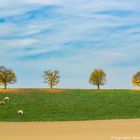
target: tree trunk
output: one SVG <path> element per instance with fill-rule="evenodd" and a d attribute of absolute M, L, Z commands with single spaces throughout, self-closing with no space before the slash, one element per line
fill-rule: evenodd
<path fill-rule="evenodd" d="M 4 89 L 7 89 L 7 85 L 8 84 L 4 83 Z"/>
<path fill-rule="evenodd" d="M 50 88 L 53 89 L 53 85 L 51 83 Z"/>
<path fill-rule="evenodd" d="M 97 85 L 98 89 L 99 91 L 100 89 L 100 85 Z"/>

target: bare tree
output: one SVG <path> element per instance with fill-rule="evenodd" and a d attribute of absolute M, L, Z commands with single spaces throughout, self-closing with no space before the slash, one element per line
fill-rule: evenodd
<path fill-rule="evenodd" d="M 48 84 L 51 89 L 56 85 L 59 83 L 60 76 L 59 75 L 59 71 L 55 71 L 57 70 L 53 71 L 47 70 L 49 71 L 44 71 L 44 75 L 43 76 L 45 80 L 44 82 L 47 83 L 48 83 Z"/>

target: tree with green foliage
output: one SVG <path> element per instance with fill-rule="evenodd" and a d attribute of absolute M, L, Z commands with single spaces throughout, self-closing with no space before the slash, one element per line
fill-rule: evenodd
<path fill-rule="evenodd" d="M 44 75 L 43 76 L 45 80 L 44 82 L 47 83 L 48 83 L 48 84 L 51 89 L 56 85 L 59 83 L 60 76 L 59 75 L 59 71 L 55 71 L 57 70 L 53 71 L 47 70 L 49 71 L 44 71 Z"/>
<path fill-rule="evenodd" d="M 7 67 L 1 66 L 0 69 L 0 85 L 4 85 L 5 90 L 6 89 L 8 84 L 13 84 L 17 82 L 16 75 L 12 70 L 5 68 Z"/>
<path fill-rule="evenodd" d="M 140 71 L 138 72 L 137 73 L 133 75 L 132 80 L 133 85 L 136 86 L 140 86 Z"/>
<path fill-rule="evenodd" d="M 100 86 L 107 84 L 106 83 L 106 73 L 101 69 L 95 69 L 91 74 L 89 79 L 89 83 L 93 85 L 96 85 L 98 89 L 99 90 L 100 90 Z"/>

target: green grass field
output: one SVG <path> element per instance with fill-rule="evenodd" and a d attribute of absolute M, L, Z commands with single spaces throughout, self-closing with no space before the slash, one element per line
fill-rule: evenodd
<path fill-rule="evenodd" d="M 94 120 L 115 119 L 138 118 L 140 118 L 140 92 L 136 91 L 124 90 L 103 90 L 99 91 L 95 90 L 63 90 L 51 92 L 49 90 L 37 89 L 21 89 L 17 90 L 7 90 L 9 91 L 4 90 L 0 91 L 0 101 L 6 96 L 10 96 L 10 101 L 4 105 L 0 105 L 0 121 L 64 121 L 85 120 Z M 18 108 L 24 110 L 24 115 L 18 115 L 17 112 Z"/>

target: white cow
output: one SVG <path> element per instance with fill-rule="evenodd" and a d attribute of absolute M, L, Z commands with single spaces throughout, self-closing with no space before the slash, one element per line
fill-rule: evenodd
<path fill-rule="evenodd" d="M 0 101 L 0 105 L 4 105 L 5 103 L 5 101 Z"/>
<path fill-rule="evenodd" d="M 11 99 L 9 97 L 5 97 L 4 100 L 5 101 L 9 101 Z"/>
<path fill-rule="evenodd" d="M 23 113 L 23 110 L 19 110 L 16 112 L 20 115 L 23 115 L 24 111 Z"/>

